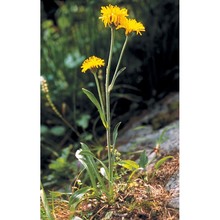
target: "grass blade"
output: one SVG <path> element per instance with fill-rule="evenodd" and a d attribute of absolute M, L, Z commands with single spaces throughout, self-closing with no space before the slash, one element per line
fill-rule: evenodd
<path fill-rule="evenodd" d="M 113 131 L 113 150 L 114 148 L 115 147 L 118 134 L 118 129 L 121 123 L 120 121 L 118 124 L 117 123 Z"/>
<path fill-rule="evenodd" d="M 45 210 L 47 216 L 49 220 L 54 220 L 53 215 L 52 217 L 51 212 L 48 202 L 45 191 L 44 190 L 42 184 L 41 185 L 40 195 L 43 205 L 43 206 Z"/>
<path fill-rule="evenodd" d="M 168 156 L 164 157 L 158 161 L 157 162 L 154 167 L 156 169 L 154 170 L 158 170 L 161 165 L 169 159 L 173 158 L 173 156 Z"/>

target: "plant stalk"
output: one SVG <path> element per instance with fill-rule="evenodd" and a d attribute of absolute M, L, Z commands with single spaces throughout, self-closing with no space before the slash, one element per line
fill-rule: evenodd
<path fill-rule="evenodd" d="M 109 85 L 110 69 L 112 60 L 112 56 L 114 40 L 114 30 L 112 26 L 111 29 L 111 38 L 109 54 L 108 62 L 106 70 L 106 79 L 105 86 L 106 104 L 106 118 L 107 122 L 106 133 L 107 143 L 108 153 L 109 171 L 109 194 L 111 198 L 108 199 L 112 199 L 113 191 L 113 168 L 111 150 L 111 125 L 110 106 L 110 92 L 108 91 Z"/>
<path fill-rule="evenodd" d="M 95 80 L 98 92 L 99 98 L 101 105 L 102 110 L 105 115 L 105 110 L 103 100 L 101 91 L 100 86 L 100 84 L 96 73 L 93 73 Z"/>
<path fill-rule="evenodd" d="M 123 56 L 125 48 L 126 48 L 127 43 L 128 39 L 128 35 L 127 34 L 121 51 L 117 65 L 112 79 L 111 83 L 109 87 L 109 91 L 110 91 L 112 90 L 116 79 L 118 75 L 117 72 L 118 74 L 118 70 Z"/>

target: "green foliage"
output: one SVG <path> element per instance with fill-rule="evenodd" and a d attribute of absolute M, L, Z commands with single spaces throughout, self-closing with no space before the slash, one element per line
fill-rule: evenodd
<path fill-rule="evenodd" d="M 107 127 L 105 114 L 104 113 L 101 107 L 101 106 L 96 98 L 93 93 L 86 89 L 82 88 L 83 91 L 94 105 L 95 105 L 99 113 L 101 119 L 104 126 L 105 127 Z"/>
<path fill-rule="evenodd" d="M 45 211 L 45 213 L 44 213 L 42 209 L 41 211 L 41 215 L 45 215 L 46 213 L 46 215 L 48 219 L 49 220 L 54 220 L 53 216 L 51 214 L 51 209 L 50 209 L 46 195 L 46 194 L 42 185 L 41 183 L 41 189 L 40 193 L 41 199 L 43 206 L 43 207 Z"/>
<path fill-rule="evenodd" d="M 103 193 L 108 194 L 106 186 L 100 172 L 99 173 L 99 168 L 96 162 L 94 161 L 96 160 L 101 164 L 105 171 L 105 172 L 109 178 L 108 168 L 104 165 L 104 163 L 94 156 L 94 155 L 88 147 L 88 146 L 83 143 L 81 143 L 82 148 L 79 150 L 77 150 L 76 155 L 77 158 L 82 164 L 86 170 L 88 174 L 94 191 L 97 196 Z M 100 190 L 98 186 L 98 184 L 100 186 Z"/>
<path fill-rule="evenodd" d="M 56 172 L 61 172 L 65 171 L 65 170 L 69 165 L 67 160 L 71 150 L 74 147 L 71 145 L 68 147 L 63 149 L 62 152 L 61 156 L 54 161 L 51 162 L 49 166 L 49 168 L 58 171 Z"/>
<path fill-rule="evenodd" d="M 76 120 L 76 124 L 82 128 L 84 129 L 88 128 L 90 117 L 91 119 L 91 116 L 87 114 L 82 114 L 79 119 Z"/>
<path fill-rule="evenodd" d="M 114 150 L 116 143 L 116 142 L 118 135 L 118 130 L 121 123 L 120 121 L 118 124 L 117 123 L 113 131 L 113 139 L 112 144 L 113 142 L 112 146 L 113 144 L 113 150 Z"/>
<path fill-rule="evenodd" d="M 131 171 L 133 171 L 139 168 L 139 166 L 135 161 L 129 160 L 121 160 L 118 162 L 118 166 L 119 165 Z"/>
<path fill-rule="evenodd" d="M 145 150 L 140 154 L 139 165 L 140 167 L 144 169 L 145 167 L 146 169 L 146 165 L 148 164 L 148 158 L 146 154 L 146 150 Z"/>
<path fill-rule="evenodd" d="M 172 156 L 168 156 L 164 157 L 158 161 L 156 163 L 154 167 L 155 169 L 156 172 L 164 162 L 165 163 L 168 159 L 172 159 L 174 157 Z"/>
<path fill-rule="evenodd" d="M 90 187 L 85 187 L 81 188 L 72 194 L 69 200 L 69 206 L 71 210 L 75 210 L 76 208 L 82 200 L 82 199 L 86 193 L 92 190 L 92 188 Z"/>
<path fill-rule="evenodd" d="M 66 128 L 62 126 L 54 126 L 54 127 L 50 129 L 51 134 L 55 135 L 56 136 L 60 136 L 64 135 L 64 134 L 66 130 Z"/>
<path fill-rule="evenodd" d="M 160 145 L 165 142 L 165 141 L 169 138 L 165 135 L 168 129 L 169 128 L 165 128 L 160 135 L 156 142 L 156 145 Z"/>
<path fill-rule="evenodd" d="M 56 154 L 56 159 L 50 161 L 49 166 L 48 164 L 49 170 L 48 175 L 44 175 L 42 178 L 43 185 L 46 187 L 53 186 L 60 187 L 62 183 L 63 184 L 66 184 L 66 181 L 71 182 L 72 177 L 68 174 L 73 173 L 77 173 L 78 171 L 76 160 L 75 162 L 71 156 L 70 158 L 71 152 L 72 148 L 73 150 L 73 145 L 71 145 L 67 147 L 62 149 L 61 153 L 59 154 L 56 152 L 53 153 Z"/>

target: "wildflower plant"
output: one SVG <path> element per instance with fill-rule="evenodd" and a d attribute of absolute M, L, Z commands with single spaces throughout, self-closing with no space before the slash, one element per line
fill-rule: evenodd
<path fill-rule="evenodd" d="M 143 24 L 133 19 L 128 18 L 128 12 L 126 8 L 121 8 L 117 6 L 110 5 L 101 7 L 101 15 L 99 18 L 103 23 L 105 28 L 109 28 L 111 35 L 110 45 L 105 76 L 105 85 L 102 86 L 98 76 L 98 72 L 100 68 L 105 66 L 105 61 L 101 58 L 95 56 L 91 56 L 82 63 L 81 68 L 82 73 L 91 72 L 94 77 L 98 94 L 98 98 L 90 91 L 82 87 L 83 91 L 98 110 L 102 123 L 106 131 L 106 143 L 108 154 L 107 161 L 108 159 L 108 165 L 106 165 L 94 155 L 86 144 L 81 143 L 82 148 L 77 151 L 75 155 L 87 171 L 91 181 L 92 188 L 86 187 L 75 192 L 71 198 L 71 203 L 75 206 L 79 201 L 80 198 L 91 189 L 97 197 L 105 197 L 109 203 L 114 202 L 114 180 L 115 182 L 114 169 L 115 165 L 118 160 L 119 153 L 116 148 L 116 141 L 118 134 L 118 129 L 120 125 L 120 122 L 116 125 L 112 132 L 110 103 L 110 95 L 113 88 L 118 77 L 126 68 L 125 66 L 119 69 L 124 52 L 129 38 L 134 31 L 137 35 L 141 35 L 146 30 Z M 125 40 L 120 53 L 117 64 L 114 71 L 112 71 L 112 64 L 113 50 L 115 38 L 115 32 L 120 29 L 124 29 Z M 137 164 L 127 160 L 127 161 L 120 162 L 124 167 L 133 168 L 131 167 L 137 168 Z M 98 169 L 97 162 L 101 165 L 101 170 Z M 100 89 L 104 87 L 104 90 Z"/>

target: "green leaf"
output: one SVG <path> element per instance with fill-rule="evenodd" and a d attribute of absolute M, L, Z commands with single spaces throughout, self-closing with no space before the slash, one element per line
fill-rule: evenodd
<path fill-rule="evenodd" d="M 41 183 L 41 185 L 40 195 L 43 205 L 43 206 L 46 212 L 46 214 L 49 220 L 54 220 L 53 216 L 51 215 L 51 211 L 49 205 L 48 206 L 48 201 L 43 187 Z"/>
<path fill-rule="evenodd" d="M 76 120 L 76 124 L 84 129 L 86 129 L 88 127 L 90 118 L 91 116 L 87 114 L 82 114 L 79 119 Z"/>
<path fill-rule="evenodd" d="M 118 129 L 121 123 L 120 121 L 118 124 L 117 123 L 113 131 L 113 149 L 115 147 L 118 134 Z"/>
<path fill-rule="evenodd" d="M 127 67 L 123 67 L 117 72 L 116 77 L 117 78 L 126 68 Z"/>
<path fill-rule="evenodd" d="M 109 178 L 109 174 L 108 169 L 104 163 L 96 157 L 95 156 L 90 150 L 87 145 L 86 145 L 83 143 L 81 143 L 82 147 L 83 150 L 80 153 L 80 155 L 91 157 L 92 157 L 91 160 L 92 158 L 91 162 L 92 162 L 91 164 L 94 169 L 94 170 L 98 170 L 98 166 L 97 165 L 93 159 L 93 158 L 99 162 L 103 167 L 105 170 L 107 180 Z M 97 177 L 99 180 L 98 176 Z"/>
<path fill-rule="evenodd" d="M 90 161 L 88 157 L 81 155 L 82 149 L 78 149 L 80 150 L 77 150 L 75 155 L 80 162 L 84 167 L 88 173 L 88 174 L 90 178 L 91 183 L 94 189 L 95 187 L 96 189 L 97 184 L 96 180 L 96 176 L 94 175 L 93 168 Z"/>
<path fill-rule="evenodd" d="M 118 162 L 119 165 L 127 169 L 132 171 L 139 168 L 139 166 L 135 161 L 129 160 L 122 160 Z"/>
<path fill-rule="evenodd" d="M 46 134 L 49 130 L 47 126 L 43 125 L 41 125 L 40 130 L 41 134 Z"/>
<path fill-rule="evenodd" d="M 75 210 L 76 208 L 82 200 L 83 196 L 89 191 L 93 189 L 90 187 L 84 187 L 80 189 L 73 193 L 73 194 L 70 198 L 69 203 L 70 209 Z"/>
<path fill-rule="evenodd" d="M 146 150 L 145 150 L 141 153 L 140 157 L 139 164 L 140 167 L 145 168 L 148 163 L 148 158 L 146 154 Z"/>
<path fill-rule="evenodd" d="M 97 159 L 94 155 L 90 150 L 86 144 L 82 143 L 81 144 L 82 148 L 81 150 L 77 150 L 76 155 L 77 159 L 81 162 L 87 171 L 91 181 L 93 187 L 95 191 L 95 193 L 99 193 L 98 190 L 98 189 L 96 182 L 96 178 L 100 184 L 101 187 L 104 192 L 107 193 L 107 190 L 102 177 L 100 173 L 99 174 L 98 166 L 94 159 L 94 158 Z M 101 162 L 101 163 L 104 167 L 105 165 Z M 100 160 L 98 161 L 100 162 Z M 106 169 L 107 171 L 107 168 Z"/>
<path fill-rule="evenodd" d="M 167 132 L 168 128 L 165 128 L 162 132 L 157 141 L 156 140 L 156 144 L 160 144 L 159 145 L 165 142 L 168 138 L 169 137 L 165 136 L 166 132 Z"/>
<path fill-rule="evenodd" d="M 67 164 L 67 162 L 64 158 L 60 157 L 58 158 L 54 161 L 52 161 L 49 165 L 49 169 L 55 170 L 59 172 L 61 172 L 66 168 Z"/>
<path fill-rule="evenodd" d="M 66 193 L 64 193 L 57 191 L 50 191 L 50 193 L 51 197 L 55 198 L 60 197 L 65 194 Z"/>
<path fill-rule="evenodd" d="M 61 29 L 64 29 L 69 27 L 70 26 L 70 22 L 68 18 L 63 16 L 64 17 L 59 17 L 58 20 L 58 24 Z"/>
<path fill-rule="evenodd" d="M 167 156 L 165 157 L 164 157 L 158 161 L 157 162 L 154 167 L 157 171 L 161 165 L 169 159 L 173 158 L 173 156 Z"/>
<path fill-rule="evenodd" d="M 92 92 L 90 92 L 90 91 L 83 88 L 82 89 L 83 91 L 94 105 L 95 105 L 99 112 L 100 116 L 101 119 L 104 126 L 104 127 L 108 127 L 107 126 L 105 115 L 103 112 L 101 107 L 98 101 Z"/>
<path fill-rule="evenodd" d="M 64 135 L 65 131 L 66 131 L 65 127 L 61 126 L 54 126 L 54 127 L 50 129 L 50 133 L 56 136 L 60 136 Z"/>
<path fill-rule="evenodd" d="M 73 145 L 69 145 L 69 147 L 67 147 L 62 150 L 62 154 L 61 157 L 65 159 L 65 161 L 68 157 L 73 147 Z"/>

